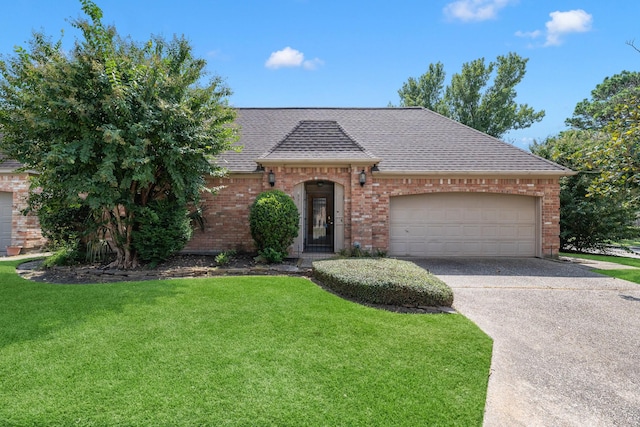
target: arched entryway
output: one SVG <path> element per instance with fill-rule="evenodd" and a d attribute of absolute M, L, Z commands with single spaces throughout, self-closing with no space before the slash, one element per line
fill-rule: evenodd
<path fill-rule="evenodd" d="M 337 183 L 321 180 L 315 180 L 297 184 L 294 190 L 294 198 L 300 214 L 299 233 L 294 245 L 294 251 L 298 253 L 334 253 L 344 248 L 344 187 Z"/>

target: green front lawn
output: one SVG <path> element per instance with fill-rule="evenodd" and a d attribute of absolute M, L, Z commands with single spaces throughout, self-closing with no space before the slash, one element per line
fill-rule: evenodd
<path fill-rule="evenodd" d="M 303 277 L 228 277 L 85 285 L 50 285 L 26 281 L 15 274 L 16 261 L 0 263 L 0 425 L 95 426 L 125 425 L 130 426 L 259 426 L 482 425 L 492 341 L 464 316 L 399 314 L 362 306 L 331 295 Z"/>
<path fill-rule="evenodd" d="M 630 269 L 608 270 L 594 269 L 593 271 L 606 275 L 640 284 L 640 258 L 632 258 L 616 256 L 599 255 L 589 254 L 566 253 L 562 253 L 559 255 L 570 257 L 595 260 L 604 261 L 638 268 L 636 269 Z"/>

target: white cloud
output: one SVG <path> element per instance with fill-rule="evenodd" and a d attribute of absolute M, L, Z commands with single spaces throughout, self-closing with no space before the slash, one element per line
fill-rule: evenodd
<path fill-rule="evenodd" d="M 542 31 L 538 30 L 537 30 L 529 32 L 517 31 L 515 34 L 517 37 L 530 38 L 534 39 L 539 37 L 542 35 Z"/>
<path fill-rule="evenodd" d="M 305 60 L 302 65 L 305 69 L 310 70 L 314 70 L 323 65 L 324 63 L 325 62 L 318 58 L 314 58 L 313 60 Z"/>
<path fill-rule="evenodd" d="M 560 45 L 562 42 L 562 36 L 569 33 L 576 33 L 587 32 L 591 30 L 592 20 L 593 20 L 592 15 L 580 9 L 563 12 L 557 11 L 550 13 L 552 19 L 546 23 L 547 33 L 546 46 Z"/>
<path fill-rule="evenodd" d="M 564 35 L 571 33 L 587 32 L 591 30 L 593 18 L 592 15 L 580 9 L 563 12 L 557 11 L 549 13 L 551 20 L 546 23 L 546 32 L 539 30 L 531 31 L 527 32 L 523 31 L 518 31 L 514 34 L 519 37 L 535 39 L 545 34 L 545 42 L 543 46 L 557 46 L 562 44 Z"/>
<path fill-rule="evenodd" d="M 496 18 L 499 11 L 514 0 L 458 0 L 446 5 L 443 10 L 444 14 L 451 19 L 455 19 L 467 22 L 472 21 L 482 21 Z"/>
<path fill-rule="evenodd" d="M 283 49 L 272 53 L 267 61 L 266 60 L 265 66 L 268 68 L 276 69 L 284 67 L 297 67 L 301 65 L 304 59 L 304 54 L 288 46 Z"/>
<path fill-rule="evenodd" d="M 314 70 L 325 63 L 321 59 L 317 58 L 310 60 L 305 60 L 302 52 L 287 46 L 283 49 L 272 53 L 266 62 L 265 67 L 272 69 L 277 69 L 285 67 L 302 67 L 307 70 Z"/>

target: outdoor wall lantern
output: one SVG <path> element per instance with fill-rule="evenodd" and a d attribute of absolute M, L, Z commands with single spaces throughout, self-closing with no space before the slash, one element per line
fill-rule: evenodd
<path fill-rule="evenodd" d="M 275 184 L 275 173 L 271 169 L 269 173 L 268 176 L 268 181 L 271 187 L 273 187 Z"/>
<path fill-rule="evenodd" d="M 362 185 L 363 187 L 366 181 L 366 174 L 364 168 L 359 175 L 359 182 L 362 188 Z"/>

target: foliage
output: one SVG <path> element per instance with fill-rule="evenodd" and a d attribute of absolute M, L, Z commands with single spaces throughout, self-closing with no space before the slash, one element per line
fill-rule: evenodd
<path fill-rule="evenodd" d="M 576 106 L 573 116 L 566 120 L 567 124 L 577 129 L 599 130 L 610 136 L 596 144 L 586 146 L 580 151 L 580 156 L 586 159 L 592 168 L 600 171 L 599 176 L 593 180 L 589 188 L 590 194 L 617 194 L 621 197 L 627 197 L 631 203 L 637 203 L 638 193 L 640 189 L 640 120 L 640 73 L 625 71 L 605 79 L 591 93 L 591 99 L 585 99 Z"/>
<path fill-rule="evenodd" d="M 95 225 L 91 217 L 91 211 L 88 206 L 77 203 L 72 205 L 65 202 L 64 195 L 50 187 L 31 194 L 29 200 L 29 206 L 25 213 L 32 211 L 37 212 L 42 234 L 48 241 L 49 249 L 56 250 L 72 244 L 78 249 L 85 237 L 95 231 Z"/>
<path fill-rule="evenodd" d="M 229 265 L 237 253 L 235 250 L 227 250 L 229 251 L 224 251 L 220 253 L 215 256 L 215 262 L 219 265 L 224 266 Z"/>
<path fill-rule="evenodd" d="M 574 110 L 573 116 L 565 121 L 565 123 L 575 129 L 596 130 L 601 130 L 608 126 L 615 118 L 616 113 L 615 111 L 620 105 L 624 105 L 629 99 L 640 95 L 640 72 L 635 72 L 624 71 L 613 76 L 605 78 L 591 93 L 591 99 L 585 99 L 577 104 Z"/>
<path fill-rule="evenodd" d="M 514 53 L 503 56 L 498 56 L 495 62 L 485 63 L 484 57 L 479 59 L 463 64 L 461 72 L 453 75 L 448 86 L 444 87 L 445 73 L 442 63 L 430 64 L 428 71 L 417 79 L 410 77 L 398 92 L 401 106 L 420 106 L 430 109 L 480 131 L 499 138 L 510 130 L 527 128 L 544 117 L 544 111 L 537 111 L 525 104 L 517 104 L 515 100 L 517 93 L 515 88 L 524 77 L 528 60 Z M 488 85 L 492 77 L 492 83 Z"/>
<path fill-rule="evenodd" d="M 132 233 L 132 245 L 142 261 L 150 263 L 154 266 L 181 250 L 191 238 L 192 232 L 191 222 L 186 207 L 182 206 L 179 201 L 165 199 L 150 202 L 147 206 L 140 208 L 136 216 L 137 224 Z"/>
<path fill-rule="evenodd" d="M 367 303 L 390 305 L 433 306 L 451 306 L 453 302 L 453 292 L 445 283 L 425 270 L 408 261 L 381 258 L 377 259 L 369 258 L 365 259 L 345 259 L 317 261 L 313 263 L 313 275 L 331 289 L 342 295 Z"/>
<path fill-rule="evenodd" d="M 250 208 L 249 221 L 251 234 L 259 254 L 270 262 L 280 262 L 288 255 L 288 248 L 293 242 L 298 233 L 298 226 L 299 214 L 295 203 L 287 194 L 280 190 L 271 190 L 259 194 Z"/>
<path fill-rule="evenodd" d="M 625 194 L 614 193 L 606 194 L 591 194 L 590 189 L 595 181 L 601 178 L 599 171 L 594 170 L 589 159 L 582 156 L 583 151 L 604 144 L 609 136 L 601 132 L 578 130 L 561 132 L 557 137 L 549 137 L 542 143 L 535 143 L 530 148 L 533 153 L 578 171 L 577 175 L 560 178 L 560 233 L 561 247 L 581 251 L 596 249 L 602 249 L 613 240 L 625 239 L 634 236 L 635 231 L 631 226 L 636 217 L 637 207 Z"/>
<path fill-rule="evenodd" d="M 256 259 L 260 262 L 275 263 L 282 263 L 284 260 L 287 254 L 286 252 L 279 251 L 271 247 L 266 247 L 265 249 L 257 251 L 259 255 Z"/>
<path fill-rule="evenodd" d="M 80 253 L 78 240 L 72 240 L 63 242 L 57 245 L 57 248 L 52 255 L 46 258 L 43 262 L 43 267 L 48 268 L 56 266 L 66 266 L 78 264 L 83 258 Z"/>
<path fill-rule="evenodd" d="M 0 60 L 0 124 L 3 134 L 0 150 L 37 173 L 31 186 L 61 196 L 62 207 L 81 207 L 90 209 L 93 215 L 107 230 L 116 253 L 115 267 L 129 268 L 137 264 L 137 257 L 132 245 L 132 235 L 137 223 L 136 213 L 153 201 L 171 196 L 183 206 L 198 205 L 201 192 L 206 190 L 206 175 L 222 175 L 223 170 L 212 162 L 215 155 L 230 148 L 236 131 L 230 125 L 235 114 L 226 101 L 230 91 L 217 76 L 201 86 L 206 61 L 193 57 L 192 48 L 184 37 L 168 41 L 156 36 L 142 45 L 118 36 L 116 29 L 102 25 L 102 12 L 91 0 L 81 0 L 83 11 L 89 19 L 72 20 L 72 25 L 81 31 L 83 36 L 69 53 L 63 49 L 60 41 L 54 43 L 42 34 L 35 33 L 28 49 L 16 48 L 15 56 Z"/>
<path fill-rule="evenodd" d="M 384 249 L 376 248 L 373 253 L 367 250 L 361 248 L 361 245 L 355 244 L 350 248 L 344 248 L 339 251 L 339 256 L 344 257 L 350 258 L 369 257 L 379 257 L 383 258 L 386 257 L 387 253 Z"/>
<path fill-rule="evenodd" d="M 637 200 L 640 189 L 640 95 L 627 98 L 625 103 L 619 104 L 615 107 L 611 120 L 604 129 L 610 136 L 606 141 L 584 153 L 602 173 L 590 188 L 591 192 L 598 194 L 619 194 L 624 197 L 630 194 Z"/>
<path fill-rule="evenodd" d="M 491 359 L 491 339 L 463 315 L 433 316 L 400 314 L 356 305 L 330 294 L 302 277 L 228 277 L 145 281 L 98 286 L 52 285 L 25 281 L 14 272 L 18 262 L 0 260 L 0 371 L 3 385 L 0 389 L 0 424 L 16 426 L 241 426 L 392 425 L 396 426 L 439 425 L 481 426 Z"/>

